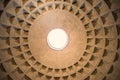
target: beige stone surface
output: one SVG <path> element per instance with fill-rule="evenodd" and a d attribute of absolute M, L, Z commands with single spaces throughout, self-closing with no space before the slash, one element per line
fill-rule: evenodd
<path fill-rule="evenodd" d="M 120 22 L 120 0 L 0 0 L 0 80 L 120 80 Z M 69 37 L 69 42 L 67 46 L 62 50 L 57 51 L 50 48 L 47 43 L 47 36 L 50 31 L 56 28 L 60 28 L 66 31 Z"/>

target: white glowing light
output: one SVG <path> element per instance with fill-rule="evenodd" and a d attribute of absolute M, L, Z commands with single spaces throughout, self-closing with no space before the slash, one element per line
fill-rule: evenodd
<path fill-rule="evenodd" d="M 55 50 L 61 50 L 65 48 L 67 46 L 68 42 L 68 36 L 66 32 L 62 29 L 57 28 L 52 30 L 48 33 L 47 40 L 47 42 L 50 47 L 51 48 Z"/>

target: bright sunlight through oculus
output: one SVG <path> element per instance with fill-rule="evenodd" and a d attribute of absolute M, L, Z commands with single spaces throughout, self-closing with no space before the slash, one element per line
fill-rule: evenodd
<path fill-rule="evenodd" d="M 66 32 L 62 29 L 57 28 L 52 30 L 48 33 L 47 40 L 47 42 L 50 47 L 51 48 L 55 50 L 61 50 L 65 48 L 67 46 L 68 42 L 68 36 Z"/>

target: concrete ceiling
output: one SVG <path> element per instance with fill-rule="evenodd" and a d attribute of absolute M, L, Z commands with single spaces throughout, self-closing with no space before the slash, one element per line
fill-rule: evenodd
<path fill-rule="evenodd" d="M 120 80 L 120 36 L 120 0 L 0 0 L 0 80 Z M 55 28 L 59 28 L 64 29 L 67 33 L 69 37 L 69 42 L 66 48 L 62 50 L 57 51 L 50 48 L 47 43 L 46 39 L 47 39 L 48 32 Z"/>

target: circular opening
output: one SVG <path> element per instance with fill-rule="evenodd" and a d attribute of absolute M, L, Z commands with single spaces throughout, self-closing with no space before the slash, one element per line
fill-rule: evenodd
<path fill-rule="evenodd" d="M 47 38 L 47 42 L 50 47 L 51 48 L 55 50 L 62 50 L 63 49 L 67 46 L 68 42 L 68 36 L 66 32 L 62 29 L 56 28 L 58 29 L 54 29 L 49 32 Z"/>

